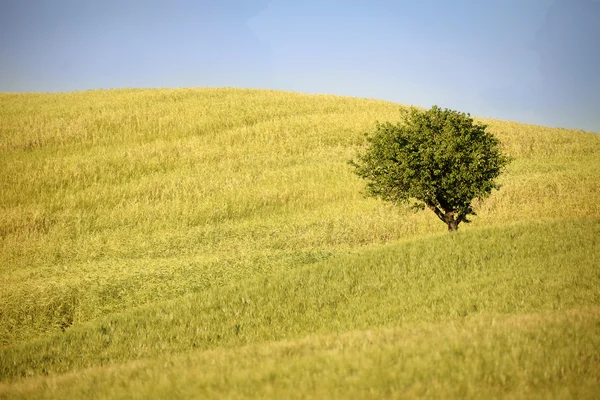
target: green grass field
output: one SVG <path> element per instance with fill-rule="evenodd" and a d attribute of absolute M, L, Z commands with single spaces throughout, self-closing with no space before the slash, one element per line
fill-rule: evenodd
<path fill-rule="evenodd" d="M 600 134 L 482 119 L 514 160 L 500 179 L 502 188 L 475 209 L 479 215 L 453 235 L 432 213 L 396 207 L 362 196 L 363 185 L 347 163 L 365 143 L 364 134 L 378 121 L 397 121 L 401 105 L 373 100 L 261 90 L 224 89 L 94 90 L 62 94 L 0 94 L 0 398 L 504 398 L 596 398 L 600 391 Z"/>

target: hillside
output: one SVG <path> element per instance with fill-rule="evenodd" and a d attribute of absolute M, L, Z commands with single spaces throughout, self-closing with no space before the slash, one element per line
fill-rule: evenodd
<path fill-rule="evenodd" d="M 260 90 L 218 89 L 92 91 L 61 94 L 0 94 L 0 397 L 30 397 L 145 397 L 311 397 L 452 396 L 503 395 L 580 397 L 600 393 L 600 179 L 600 135 L 493 120 L 484 120 L 514 161 L 501 178 L 502 188 L 477 207 L 478 217 L 451 236 L 432 213 L 395 208 L 361 195 L 363 185 L 347 165 L 376 121 L 397 120 L 400 105 L 374 100 Z"/>

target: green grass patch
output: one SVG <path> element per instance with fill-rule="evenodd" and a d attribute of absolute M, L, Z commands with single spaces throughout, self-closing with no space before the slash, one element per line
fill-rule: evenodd
<path fill-rule="evenodd" d="M 475 315 L 512 315 L 563 310 L 600 304 L 600 276 L 596 258 L 600 251 L 600 220 L 521 225 L 439 236 L 378 248 L 255 280 L 249 280 L 174 300 L 119 313 L 94 322 L 71 327 L 64 332 L 33 341 L 0 348 L 0 377 L 7 379 L 43 374 L 62 373 L 79 369 L 199 349 L 242 346 L 248 344 L 299 338 L 311 334 L 324 334 L 381 327 L 401 326 L 411 323 L 449 321 Z"/>
<path fill-rule="evenodd" d="M 15 398 L 173 398 L 407 398 L 594 398 L 600 391 L 600 308 L 592 307 L 547 314 L 530 314 L 510 317 L 482 315 L 436 324 L 410 324 L 400 328 L 356 331 L 336 335 L 310 336 L 305 338 L 225 349 L 209 350 L 128 363 L 110 367 L 99 367 L 63 375 L 32 379 L 10 384 L 0 384 L 0 397 Z"/>

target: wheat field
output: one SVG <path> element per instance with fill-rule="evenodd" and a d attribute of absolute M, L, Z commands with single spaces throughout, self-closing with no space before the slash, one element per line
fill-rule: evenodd
<path fill-rule="evenodd" d="M 364 183 L 355 176 L 347 162 L 356 155 L 376 121 L 397 121 L 402 105 L 377 100 L 265 90 L 205 88 L 101 90 L 54 94 L 0 94 L 0 398 L 404 398 L 408 397 L 447 398 L 583 398 L 600 396 L 600 136 L 595 133 L 476 118 L 501 140 L 503 151 L 514 159 L 500 179 L 501 189 L 475 208 L 479 215 L 452 236 L 433 214 L 390 205 L 363 196 Z"/>

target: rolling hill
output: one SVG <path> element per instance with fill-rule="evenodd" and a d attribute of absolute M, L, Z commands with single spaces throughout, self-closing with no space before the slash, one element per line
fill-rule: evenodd
<path fill-rule="evenodd" d="M 501 177 L 502 188 L 477 207 L 478 217 L 451 236 L 432 213 L 394 207 L 361 195 L 363 184 L 347 165 L 376 121 L 397 121 L 400 105 L 382 101 L 323 95 L 229 89 L 154 89 L 103 90 L 56 94 L 0 94 L 0 398 L 149 398 L 235 398 L 528 397 L 594 397 L 600 393 L 600 140 L 599 134 L 479 118 L 501 140 L 504 151 L 515 159 Z"/>

